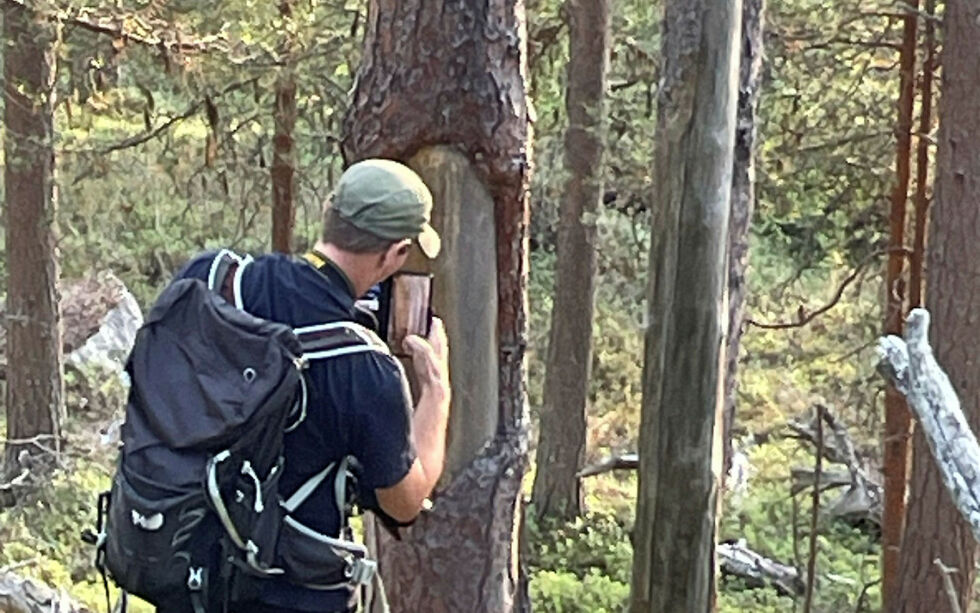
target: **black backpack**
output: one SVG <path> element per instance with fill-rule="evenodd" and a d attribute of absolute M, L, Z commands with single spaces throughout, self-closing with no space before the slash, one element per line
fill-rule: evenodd
<path fill-rule="evenodd" d="M 223 250 L 212 262 L 208 284 L 192 278 L 173 282 L 159 297 L 138 334 L 126 367 L 131 380 L 119 460 L 110 491 L 99 499 L 97 566 L 124 590 L 162 608 L 188 608 L 201 613 L 253 596 L 259 581 L 271 577 L 322 590 L 356 587 L 370 582 L 377 571 L 364 546 L 353 542 L 347 522 L 352 488 L 349 458 L 326 467 L 285 499 L 279 493 L 279 480 L 283 470 L 283 436 L 305 418 L 307 396 L 303 371 L 310 361 L 365 351 L 389 352 L 374 333 L 353 322 L 339 322 L 298 329 L 254 317 L 242 310 L 240 282 L 249 260 Z M 320 534 L 290 516 L 317 487 L 333 484 L 343 527 L 337 536 Z"/>

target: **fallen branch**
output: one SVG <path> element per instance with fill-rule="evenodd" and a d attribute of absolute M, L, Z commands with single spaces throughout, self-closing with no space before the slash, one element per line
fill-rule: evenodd
<path fill-rule="evenodd" d="M 590 477 L 615 470 L 635 470 L 638 468 L 639 460 L 637 453 L 630 453 L 617 456 L 612 456 L 598 463 L 586 467 L 577 473 L 578 478 Z"/>
<path fill-rule="evenodd" d="M 57 591 L 15 574 L 7 572 L 0 574 L 0 611 L 7 613 L 89 613 L 89 609 L 71 600 L 68 594 L 62 590 Z"/>
<path fill-rule="evenodd" d="M 880 360 L 878 370 L 891 381 L 897 390 L 904 393 L 921 427 L 945 485 L 958 509 L 970 526 L 975 539 L 980 543 L 980 447 L 963 414 L 958 397 L 946 374 L 936 361 L 928 341 L 929 311 L 917 308 L 910 312 L 907 321 L 904 340 L 893 335 L 880 339 L 878 348 Z"/>
<path fill-rule="evenodd" d="M 817 413 L 823 415 L 822 420 L 830 429 L 833 437 L 824 440 L 822 458 L 834 463 L 843 464 L 848 472 L 832 471 L 822 474 L 820 478 L 820 491 L 845 487 L 846 491 L 831 504 L 827 506 L 827 511 L 831 517 L 844 520 L 853 526 L 867 521 L 876 526 L 881 526 L 883 491 L 879 479 L 868 474 L 846 429 L 829 408 L 819 407 Z M 791 471 L 793 483 L 791 491 L 794 495 L 814 486 L 815 478 L 813 469 L 796 468 Z M 808 423 L 792 420 L 788 424 L 794 437 L 816 444 L 816 417 Z"/>
<path fill-rule="evenodd" d="M 796 568 L 767 558 L 748 548 L 744 538 L 734 542 L 722 542 L 717 545 L 716 550 L 722 574 L 739 577 L 752 587 L 773 586 L 780 594 L 793 597 L 803 595 L 805 586 Z"/>
<path fill-rule="evenodd" d="M 26 483 L 30 473 L 29 469 L 24 468 L 17 476 L 6 482 L 0 484 L 0 492 L 12 490 Z"/>

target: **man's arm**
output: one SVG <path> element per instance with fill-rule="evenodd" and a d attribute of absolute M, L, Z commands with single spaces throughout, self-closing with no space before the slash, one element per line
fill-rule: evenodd
<path fill-rule="evenodd" d="M 448 367 L 448 347 L 444 325 L 440 319 L 433 318 L 431 330 L 427 340 L 417 336 L 410 336 L 405 341 L 406 348 L 412 358 L 420 393 L 412 421 L 412 433 L 417 456 L 405 477 L 393 486 L 376 490 L 378 502 L 383 511 L 399 522 L 409 522 L 417 516 L 425 499 L 430 495 L 443 470 L 445 455 L 447 425 L 451 395 Z"/>

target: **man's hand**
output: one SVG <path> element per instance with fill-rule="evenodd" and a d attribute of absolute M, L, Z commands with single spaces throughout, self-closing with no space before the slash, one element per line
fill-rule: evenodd
<path fill-rule="evenodd" d="M 416 335 L 411 335 L 405 338 L 403 344 L 406 351 L 411 357 L 417 380 L 420 386 L 438 394 L 445 394 L 444 402 L 448 409 L 450 394 L 449 369 L 448 360 L 449 354 L 447 337 L 443 321 L 439 318 L 433 317 L 428 338 L 424 339 Z"/>
<path fill-rule="evenodd" d="M 418 456 L 406 476 L 398 483 L 391 487 L 376 490 L 379 505 L 388 515 L 401 522 L 409 522 L 417 515 L 424 501 L 431 493 L 443 470 L 446 439 L 446 432 L 451 393 L 449 380 L 448 345 L 444 324 L 440 319 L 434 318 L 427 340 L 415 335 L 405 338 L 404 345 L 412 360 L 420 390 L 420 394 L 412 422 L 412 435 Z"/>

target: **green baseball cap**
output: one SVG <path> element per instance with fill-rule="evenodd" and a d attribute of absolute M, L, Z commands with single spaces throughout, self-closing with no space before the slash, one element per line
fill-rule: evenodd
<path fill-rule="evenodd" d="M 431 193 L 420 177 L 408 167 L 395 161 L 382 159 L 368 159 L 356 163 L 347 168 L 336 185 L 330 204 L 338 215 L 353 226 L 382 238 L 394 241 L 411 238 L 417 241 L 423 253 L 430 258 L 435 258 L 440 251 L 441 239 L 429 223 L 433 201 Z"/>

